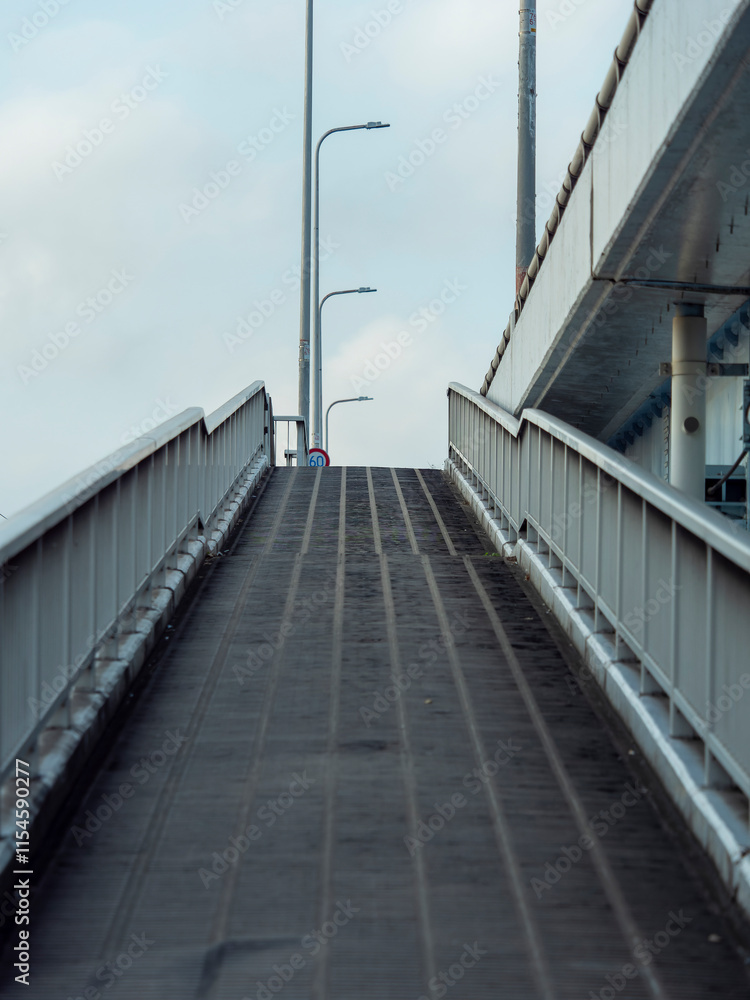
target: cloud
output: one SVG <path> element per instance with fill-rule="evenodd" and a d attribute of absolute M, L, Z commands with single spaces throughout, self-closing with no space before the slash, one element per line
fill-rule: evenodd
<path fill-rule="evenodd" d="M 221 21 L 208 0 L 133 1 L 104 18 L 92 0 L 75 0 L 25 49 L 8 55 L 6 84 L 0 84 L 0 182 L 5 192 L 0 244 L 0 418 L 15 429 L 5 448 L 0 509 L 5 515 L 116 448 L 125 430 L 149 417 L 159 396 L 212 410 L 256 378 L 265 379 L 278 413 L 296 411 L 300 295 L 289 275 L 300 260 L 302 101 L 304 66 L 304 4 L 245 0 Z M 506 321 L 513 297 L 517 10 L 496 0 L 404 0 L 404 10 L 349 63 L 338 46 L 385 4 L 332 0 L 316 12 L 315 130 L 381 117 L 391 129 L 342 135 L 325 148 L 321 180 L 321 228 L 340 245 L 321 268 L 321 292 L 367 284 L 380 289 L 377 296 L 344 296 L 326 318 L 325 400 L 355 394 L 350 379 L 405 329 L 415 337 L 363 393 L 376 400 L 331 411 L 338 457 L 355 463 L 440 464 L 445 453 L 446 383 L 453 378 L 478 388 Z M 539 42 L 540 184 L 568 162 L 630 11 L 626 0 L 588 0 L 571 20 L 565 47 L 542 25 Z M 131 269 L 135 281 L 35 379 L 23 385 L 15 369 L 75 315 L 78 305 L 105 285 L 113 267 Z M 396 192 L 390 193 L 384 175 L 473 91 L 480 76 L 493 72 L 502 84 Z M 112 102 L 138 84 L 150 66 L 161 66 L 169 76 L 60 181 L 51 164 L 112 113 Z M 268 127 L 273 114 L 287 107 L 294 117 L 188 225 L 178 209 L 238 155 L 238 143 Z M 230 356 L 221 335 L 278 287 L 285 300 L 248 341 Z M 413 311 L 432 300 L 455 274 L 472 288 L 422 333 L 408 324 Z M 6 13 L 1 17 L 8 31 L 23 18 Z"/>

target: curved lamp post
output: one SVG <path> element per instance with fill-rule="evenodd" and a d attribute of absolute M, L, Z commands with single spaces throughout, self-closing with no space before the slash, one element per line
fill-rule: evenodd
<path fill-rule="evenodd" d="M 336 132 L 377 129 L 390 127 L 390 123 L 368 122 L 363 124 L 333 128 L 324 133 L 316 145 L 315 158 L 313 258 L 312 260 L 313 280 L 312 300 L 314 308 L 313 317 L 314 327 L 312 340 L 315 363 L 315 389 L 313 396 L 315 406 L 314 413 L 312 438 L 315 445 L 320 446 L 322 411 L 321 391 L 318 376 L 320 368 L 318 361 L 320 349 L 319 272 L 319 174 L 320 148 L 325 139 Z"/>
<path fill-rule="evenodd" d="M 378 289 L 366 287 L 330 292 L 322 299 L 316 312 L 314 370 L 314 397 L 313 446 L 320 447 L 322 438 L 322 308 L 326 301 L 333 296 L 356 293 L 375 293 Z"/>
<path fill-rule="evenodd" d="M 328 454 L 328 416 L 332 407 L 340 403 L 359 401 L 372 401 L 374 397 L 367 397 L 361 396 L 359 397 L 355 397 L 337 400 L 330 404 L 326 411 L 325 422 L 325 450 Z"/>

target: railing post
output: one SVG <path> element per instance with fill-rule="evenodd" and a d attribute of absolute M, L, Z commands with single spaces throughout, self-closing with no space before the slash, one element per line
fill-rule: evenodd
<path fill-rule="evenodd" d="M 713 558 L 713 552 L 711 547 L 706 545 L 706 597 L 704 609 L 705 619 L 705 691 L 706 707 L 715 704 L 714 678 L 713 673 L 714 668 L 713 641 L 714 599 Z M 705 736 L 706 753 L 705 760 L 705 784 L 711 786 L 714 782 L 715 778 L 711 748 L 712 738 L 714 731 L 714 723 L 706 710 L 706 724 L 707 728 Z"/>
<path fill-rule="evenodd" d="M 581 579 L 583 572 L 582 562 L 583 558 L 584 511 L 583 500 L 583 457 L 579 453 L 578 458 L 578 506 L 581 511 L 581 515 L 578 532 L 578 546 L 576 572 L 577 581 L 576 594 L 576 604 L 577 608 L 582 608 L 582 588 Z"/>

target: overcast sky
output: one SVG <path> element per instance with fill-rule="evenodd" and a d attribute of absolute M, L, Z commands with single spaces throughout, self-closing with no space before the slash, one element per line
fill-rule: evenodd
<path fill-rule="evenodd" d="M 191 405 L 210 412 L 255 379 L 264 379 L 278 413 L 297 412 L 297 379 L 304 60 L 304 0 L 5 0 L 0 13 L 1 72 L 0 383 L 3 435 L 0 512 L 7 516 L 167 417 Z M 373 395 L 374 402 L 341 405 L 331 413 L 330 450 L 334 464 L 441 467 L 446 453 L 447 385 L 452 379 L 479 388 L 511 309 L 514 291 L 518 0 L 316 0 L 314 132 L 379 119 L 392 128 L 331 136 L 323 148 L 321 167 L 321 293 L 369 284 L 378 294 L 342 296 L 329 301 L 324 312 L 324 403 L 350 395 Z M 538 233 L 541 229 L 633 6 L 632 0 L 538 0 Z M 400 355 L 382 370 L 374 367 L 375 357 L 401 337 Z M 252 334 L 238 337 L 238 323 L 254 314 Z"/>

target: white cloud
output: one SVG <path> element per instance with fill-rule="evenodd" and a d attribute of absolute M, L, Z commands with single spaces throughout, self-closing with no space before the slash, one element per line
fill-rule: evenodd
<path fill-rule="evenodd" d="M 304 9 L 301 3 L 245 1 L 221 22 L 205 0 L 118 6 L 118 16 L 102 17 L 95 0 L 77 0 L 27 48 L 9 58 L 9 81 L 0 92 L 0 182 L 5 193 L 0 246 L 0 418 L 15 431 L 5 445 L 0 511 L 6 514 L 118 447 L 124 431 L 149 416 L 159 396 L 210 411 L 257 378 L 265 379 L 278 413 L 297 407 L 298 291 L 281 277 L 300 262 L 300 236 Z M 376 398 L 335 413 L 335 459 L 356 463 L 439 465 L 445 452 L 446 384 L 452 378 L 479 386 L 510 308 L 513 293 L 517 10 L 496 0 L 405 0 L 404 12 L 356 58 L 346 62 L 338 45 L 372 15 L 373 3 L 332 0 L 316 16 L 315 131 L 379 117 L 393 128 L 339 137 L 325 148 L 321 181 L 321 230 L 341 245 L 322 267 L 321 292 L 367 284 L 380 288 L 377 296 L 346 296 L 326 318 L 325 399 L 354 394 L 350 378 L 404 329 L 414 331 L 414 342 L 362 393 Z M 540 182 L 556 175 L 570 158 L 631 7 L 625 0 L 588 0 L 555 37 L 540 18 L 539 60 Z M 18 377 L 15 368 L 75 314 L 79 303 L 102 287 L 114 267 L 133 271 L 133 285 L 27 386 Z M 383 176 L 477 86 L 478 77 L 493 72 L 503 84 L 395 194 L 389 191 Z M 150 65 L 161 65 L 170 76 L 61 183 L 50 164 L 110 112 L 114 99 L 138 83 Z M 179 204 L 236 155 L 239 141 L 267 126 L 275 108 L 287 106 L 295 117 L 189 226 L 180 217 Z M 237 317 L 281 286 L 285 301 L 248 342 L 230 356 L 221 337 Z M 422 335 L 409 326 L 409 317 L 456 275 L 471 288 Z"/>

